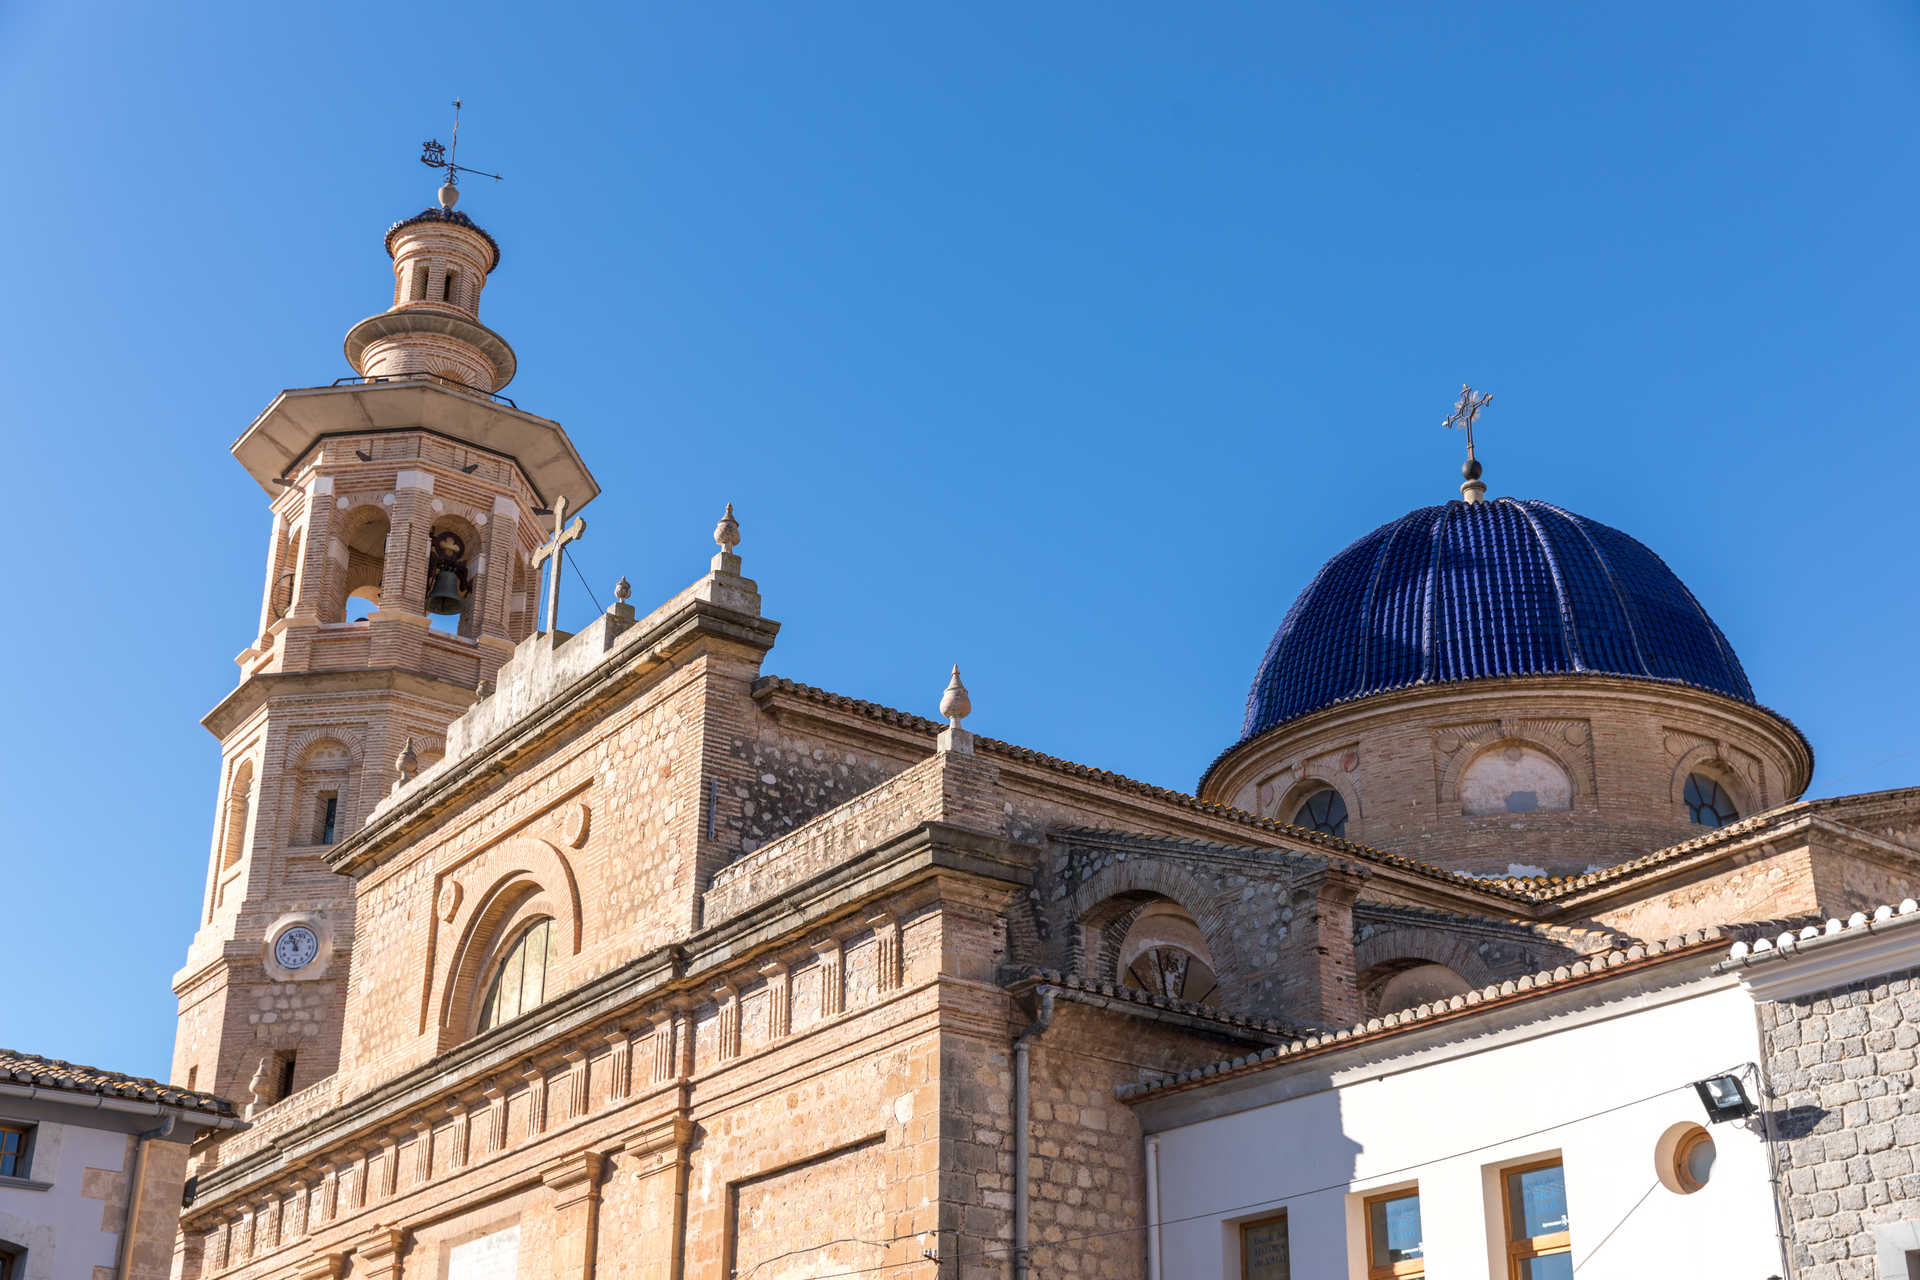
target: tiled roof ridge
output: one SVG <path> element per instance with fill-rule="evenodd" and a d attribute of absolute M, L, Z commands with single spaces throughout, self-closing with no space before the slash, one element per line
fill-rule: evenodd
<path fill-rule="evenodd" d="M 1493 882 L 1467 876 L 1424 862 L 1290 825 L 1230 806 L 1204 801 L 1192 795 L 1141 781 L 1115 772 L 1073 762 L 998 739 L 976 735 L 975 748 L 1077 777 L 1087 778 L 1256 829 L 1282 833 L 1302 843 L 1321 847 L 1355 860 L 1391 866 L 1457 886 L 1529 903 L 1533 895 Z M 780 676 L 762 675 L 752 684 L 755 693 L 772 688 L 916 732 L 935 735 L 944 727 L 937 722 L 873 702 L 836 693 Z"/>
<path fill-rule="evenodd" d="M 228 1116 L 235 1114 L 231 1102 L 219 1096 L 166 1084 L 147 1077 L 141 1077 L 8 1049 L 0 1048 L 0 1083 L 27 1084 L 37 1088 L 76 1094 L 124 1097 Z"/>
<path fill-rule="evenodd" d="M 1098 840 L 1123 840 L 1131 842 L 1140 841 L 1201 851 L 1225 853 L 1262 853 L 1278 851 L 1291 854 L 1298 851 L 1272 845 L 1238 843 L 1197 838 L 1146 833 L 1117 828 L 1078 825 L 1067 827 L 1050 828 L 1050 836 Z"/>
<path fill-rule="evenodd" d="M 1123 984 L 1096 981 L 1082 975 L 1036 966 L 1024 966 L 1003 971 L 1002 983 L 1008 986 L 1030 981 L 1181 1014 L 1269 1035 L 1298 1035 L 1304 1029 L 1302 1024 L 1286 1019 L 1260 1018 L 1155 993 Z"/>
<path fill-rule="evenodd" d="M 1784 931 L 1771 939 L 1763 935 L 1751 941 L 1737 940 L 1730 949 L 1728 966 L 1744 966 L 1774 959 L 1806 949 L 1807 944 L 1824 943 L 1829 939 L 1864 936 L 1882 931 L 1891 926 L 1909 926 L 1920 922 L 1920 903 L 1913 898 L 1905 898 L 1896 906 L 1882 904 L 1871 912 L 1855 911 L 1845 921 L 1830 917 L 1823 926 L 1810 923 L 1796 930 Z"/>
<path fill-rule="evenodd" d="M 1797 800 L 1765 810 L 1683 841 L 1591 873 L 1569 877 L 1508 878 L 1507 883 L 1528 886 L 1520 890 L 1544 900 L 1553 899 L 1697 852 L 1721 843 L 1736 841 L 1791 816 L 1826 812 L 1859 801 L 1894 797 L 1907 793 L 1920 800 L 1920 786 L 1808 800 Z"/>
<path fill-rule="evenodd" d="M 1349 1027 L 1312 1035 L 1275 1047 L 1199 1068 L 1118 1087 L 1118 1097 L 1129 1102 L 1154 1094 L 1180 1091 L 1209 1081 L 1252 1073 L 1276 1064 L 1448 1018 L 1485 1005 L 1503 1003 L 1535 993 L 1559 989 L 1608 971 L 1703 950 L 1744 930 L 1726 925 L 1701 928 L 1663 941 L 1638 942 L 1545 970 L 1492 984 L 1449 999 L 1375 1017 Z"/>

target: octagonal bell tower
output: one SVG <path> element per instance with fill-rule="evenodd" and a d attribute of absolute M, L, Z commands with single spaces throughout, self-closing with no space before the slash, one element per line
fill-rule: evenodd
<path fill-rule="evenodd" d="M 529 565 L 545 512 L 561 497 L 578 510 L 599 490 L 560 424 L 526 412 L 499 393 L 516 371 L 512 347 L 479 320 L 480 297 L 501 253 L 495 238 L 453 206 L 451 186 L 438 205 L 395 224 L 384 237 L 395 280 L 391 307 L 352 326 L 344 347 L 355 376 L 279 393 L 231 448 L 267 496 L 271 522 L 257 627 L 238 656 L 239 684 L 203 720 L 223 749 L 200 926 L 174 984 L 180 1007 L 173 1080 L 260 1108 L 327 1077 L 335 1069 L 353 934 L 351 882 L 326 869 L 327 847 L 356 829 L 396 781 L 398 758 L 410 745 L 420 768 L 437 759 L 445 729 L 536 625 L 537 580 Z"/>

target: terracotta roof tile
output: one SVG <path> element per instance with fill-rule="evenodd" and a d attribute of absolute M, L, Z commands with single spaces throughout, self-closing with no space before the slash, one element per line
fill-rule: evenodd
<path fill-rule="evenodd" d="M 156 1103 L 221 1116 L 231 1116 L 235 1113 L 229 1100 L 210 1094 L 176 1087 L 149 1079 L 0 1048 L 0 1083 L 27 1085 L 44 1090 L 125 1098 Z"/>

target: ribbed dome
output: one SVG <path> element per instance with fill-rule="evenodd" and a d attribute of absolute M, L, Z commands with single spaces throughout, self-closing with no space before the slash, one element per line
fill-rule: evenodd
<path fill-rule="evenodd" d="M 1419 509 L 1368 534 L 1331 559 L 1294 603 L 1267 650 L 1250 693 L 1242 740 L 1288 720 L 1348 699 L 1415 685 L 1510 676 L 1592 673 L 1683 683 L 1752 703 L 1753 691 L 1731 645 L 1684 584 L 1650 549 L 1624 533 L 1541 501 L 1502 498 L 1473 504 L 1459 502 Z"/>

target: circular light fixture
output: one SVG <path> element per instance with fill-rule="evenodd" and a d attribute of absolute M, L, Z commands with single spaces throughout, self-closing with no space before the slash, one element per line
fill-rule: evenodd
<path fill-rule="evenodd" d="M 1692 1194 L 1704 1188 L 1711 1177 L 1717 1154 L 1713 1138 L 1706 1128 L 1694 1122 L 1681 1122 L 1666 1129 L 1656 1146 L 1656 1170 L 1661 1184 L 1677 1194 Z"/>

